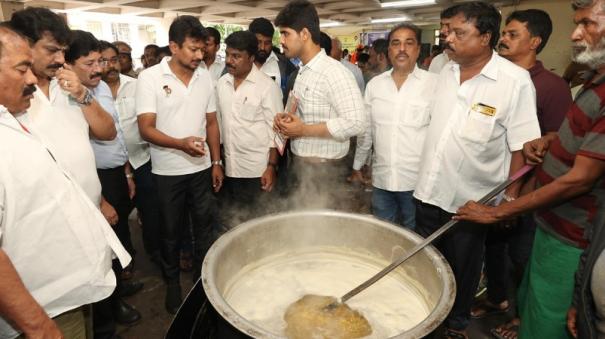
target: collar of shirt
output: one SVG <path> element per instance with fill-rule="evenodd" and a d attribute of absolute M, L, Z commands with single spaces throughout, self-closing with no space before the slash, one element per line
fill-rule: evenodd
<path fill-rule="evenodd" d="M 120 74 L 119 77 L 120 84 L 118 90 L 118 95 L 128 83 L 136 81 L 136 79 L 126 75 Z"/>
<path fill-rule="evenodd" d="M 479 75 L 483 75 L 483 76 L 492 80 L 497 81 L 498 75 L 498 67 L 496 58 L 501 57 L 496 54 L 493 51 L 490 59 L 480 72 Z M 453 71 L 456 76 L 458 83 L 460 83 L 459 78 L 460 80 L 460 65 L 454 62 L 451 65 Z"/>
<path fill-rule="evenodd" d="M 304 70 L 309 69 L 314 69 L 314 68 L 319 62 L 319 60 L 327 56 L 324 50 L 320 48 L 320 51 L 306 64 L 301 65 L 301 67 L 299 73 L 302 73 Z"/>
<path fill-rule="evenodd" d="M 258 77 L 261 71 L 253 64 L 251 70 L 246 77 L 244 81 L 255 83 L 258 81 Z M 228 83 L 232 86 L 234 86 L 234 78 L 232 74 L 228 73 L 227 73 L 225 78 L 227 83 Z"/>
<path fill-rule="evenodd" d="M 530 76 L 533 78 L 537 75 L 545 70 L 541 61 L 537 60 L 534 66 L 529 69 Z"/>
<path fill-rule="evenodd" d="M 271 51 L 270 55 L 269 56 L 266 60 L 265 62 L 272 60 L 272 59 L 276 61 L 277 63 L 279 60 L 277 56 L 274 51 Z"/>
<path fill-rule="evenodd" d="M 415 66 L 413 70 L 409 75 L 419 80 L 422 79 L 422 73 L 420 68 L 416 65 Z M 379 77 L 391 77 L 394 70 L 393 68 L 390 69 L 376 76 Z"/>
<path fill-rule="evenodd" d="M 171 57 L 165 57 L 160 63 L 161 71 L 162 69 L 162 74 L 174 77 L 174 78 L 178 79 L 178 78 L 171 69 L 168 63 L 171 59 Z M 200 73 L 203 68 L 197 67 L 193 74 L 192 79 L 192 80 L 198 78 Z M 191 86 L 191 83 L 188 85 Z M 203 64 L 203 62 L 199 65 Z"/>

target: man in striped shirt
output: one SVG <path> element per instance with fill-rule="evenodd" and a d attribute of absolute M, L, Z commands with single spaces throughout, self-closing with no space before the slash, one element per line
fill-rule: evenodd
<path fill-rule="evenodd" d="M 293 90 L 294 94 L 298 100 L 298 108 L 296 114 L 289 112 L 277 116 L 274 122 L 276 130 L 286 137 L 291 138 L 291 150 L 294 156 L 293 163 L 293 173 L 300 185 L 298 191 L 313 199 L 312 203 L 313 207 L 341 207 L 345 199 L 341 193 L 346 190 L 345 179 L 347 168 L 344 158 L 348 154 L 350 137 L 363 133 L 364 119 L 364 107 L 361 93 L 352 74 L 339 62 L 327 55 L 320 47 L 320 35 L 318 14 L 314 6 L 306 0 L 296 0 L 289 3 L 278 15 L 275 20 L 275 25 L 279 27 L 281 34 L 281 41 L 285 54 L 289 58 L 299 57 L 302 62 Z"/>
<path fill-rule="evenodd" d="M 557 135 L 550 134 L 524 145 L 524 154 L 528 163 L 539 164 L 536 174 L 538 184 L 536 190 L 515 200 L 492 208 L 469 202 L 458 211 L 457 219 L 489 224 L 506 220 L 535 209 L 535 220 L 538 226 L 531 256 L 519 294 L 521 325 L 519 335 L 523 338 L 567 338 L 566 323 L 566 312 L 571 303 L 574 284 L 574 276 L 582 250 L 587 246 L 588 235 L 583 231 L 592 227 L 594 222 L 605 213 L 605 33 L 605 0 L 573 0 L 572 5 L 575 11 L 574 20 L 577 26 L 572 35 L 574 60 L 587 65 L 593 70 L 569 111 Z"/>

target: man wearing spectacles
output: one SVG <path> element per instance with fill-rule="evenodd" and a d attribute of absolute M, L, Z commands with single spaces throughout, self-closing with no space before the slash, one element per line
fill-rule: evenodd
<path fill-rule="evenodd" d="M 69 48 L 65 56 L 65 61 L 72 69 L 89 92 L 111 116 L 117 132 L 116 138 L 110 141 L 98 140 L 92 137 L 90 141 L 94 152 L 98 176 L 101 183 L 102 193 L 101 211 L 113 228 L 122 244 L 133 257 L 134 250 L 130 236 L 128 222 L 128 217 L 133 207 L 131 197 L 134 193 L 134 183 L 128 184 L 129 176 L 132 176 L 132 168 L 129 162 L 129 156 L 124 135 L 115 106 L 111 90 L 107 84 L 101 80 L 102 70 L 110 62 L 101 57 L 101 44 L 91 33 L 78 30 L 74 30 Z M 144 285 L 139 282 L 124 282 L 118 279 L 116 290 L 109 299 L 96 304 L 92 315 L 97 322 L 95 326 L 95 337 L 105 336 L 105 328 L 97 326 L 101 318 L 105 322 L 110 323 L 110 319 L 121 324 L 130 325 L 140 320 L 141 316 L 139 312 L 120 298 L 120 295 L 131 295 L 139 291 Z M 114 269 L 116 276 L 120 277 L 122 270 L 115 262 Z"/>

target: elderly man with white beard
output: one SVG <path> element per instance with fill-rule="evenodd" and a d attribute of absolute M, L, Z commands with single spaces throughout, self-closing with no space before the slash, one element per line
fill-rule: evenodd
<path fill-rule="evenodd" d="M 459 210 L 456 219 L 488 224 L 500 222 L 533 210 L 537 228 L 532 252 L 519 293 L 519 309 L 521 317 L 519 338 L 566 338 L 570 336 L 566 328 L 566 312 L 571 305 L 574 288 L 574 275 L 578 267 L 580 256 L 599 226 L 597 222 L 605 215 L 605 0 L 573 0 L 572 4 L 576 27 L 572 34 L 574 61 L 588 65 L 592 70 L 575 100 L 557 134 L 549 134 L 524 145 L 524 152 L 527 162 L 540 165 L 536 168 L 537 186 L 533 192 L 495 207 L 488 207 L 470 201 Z"/>

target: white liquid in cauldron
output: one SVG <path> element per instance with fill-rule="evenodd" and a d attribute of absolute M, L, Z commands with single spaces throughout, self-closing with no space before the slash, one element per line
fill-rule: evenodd
<path fill-rule="evenodd" d="M 341 250 L 323 249 L 310 252 L 290 252 L 269 257 L 245 267 L 234 277 L 229 282 L 224 294 L 225 299 L 236 312 L 258 326 L 277 335 L 283 335 L 286 324 L 283 318 L 288 306 L 306 294 L 325 295 L 339 297 L 367 279 L 386 266 L 388 262 L 380 262 L 375 259 L 352 253 L 346 253 Z M 373 329 L 372 334 L 365 338 L 387 338 L 409 330 L 426 318 L 431 313 L 419 284 L 404 276 L 401 269 L 397 269 L 347 302 L 350 307 L 361 312 L 370 323 Z"/>

